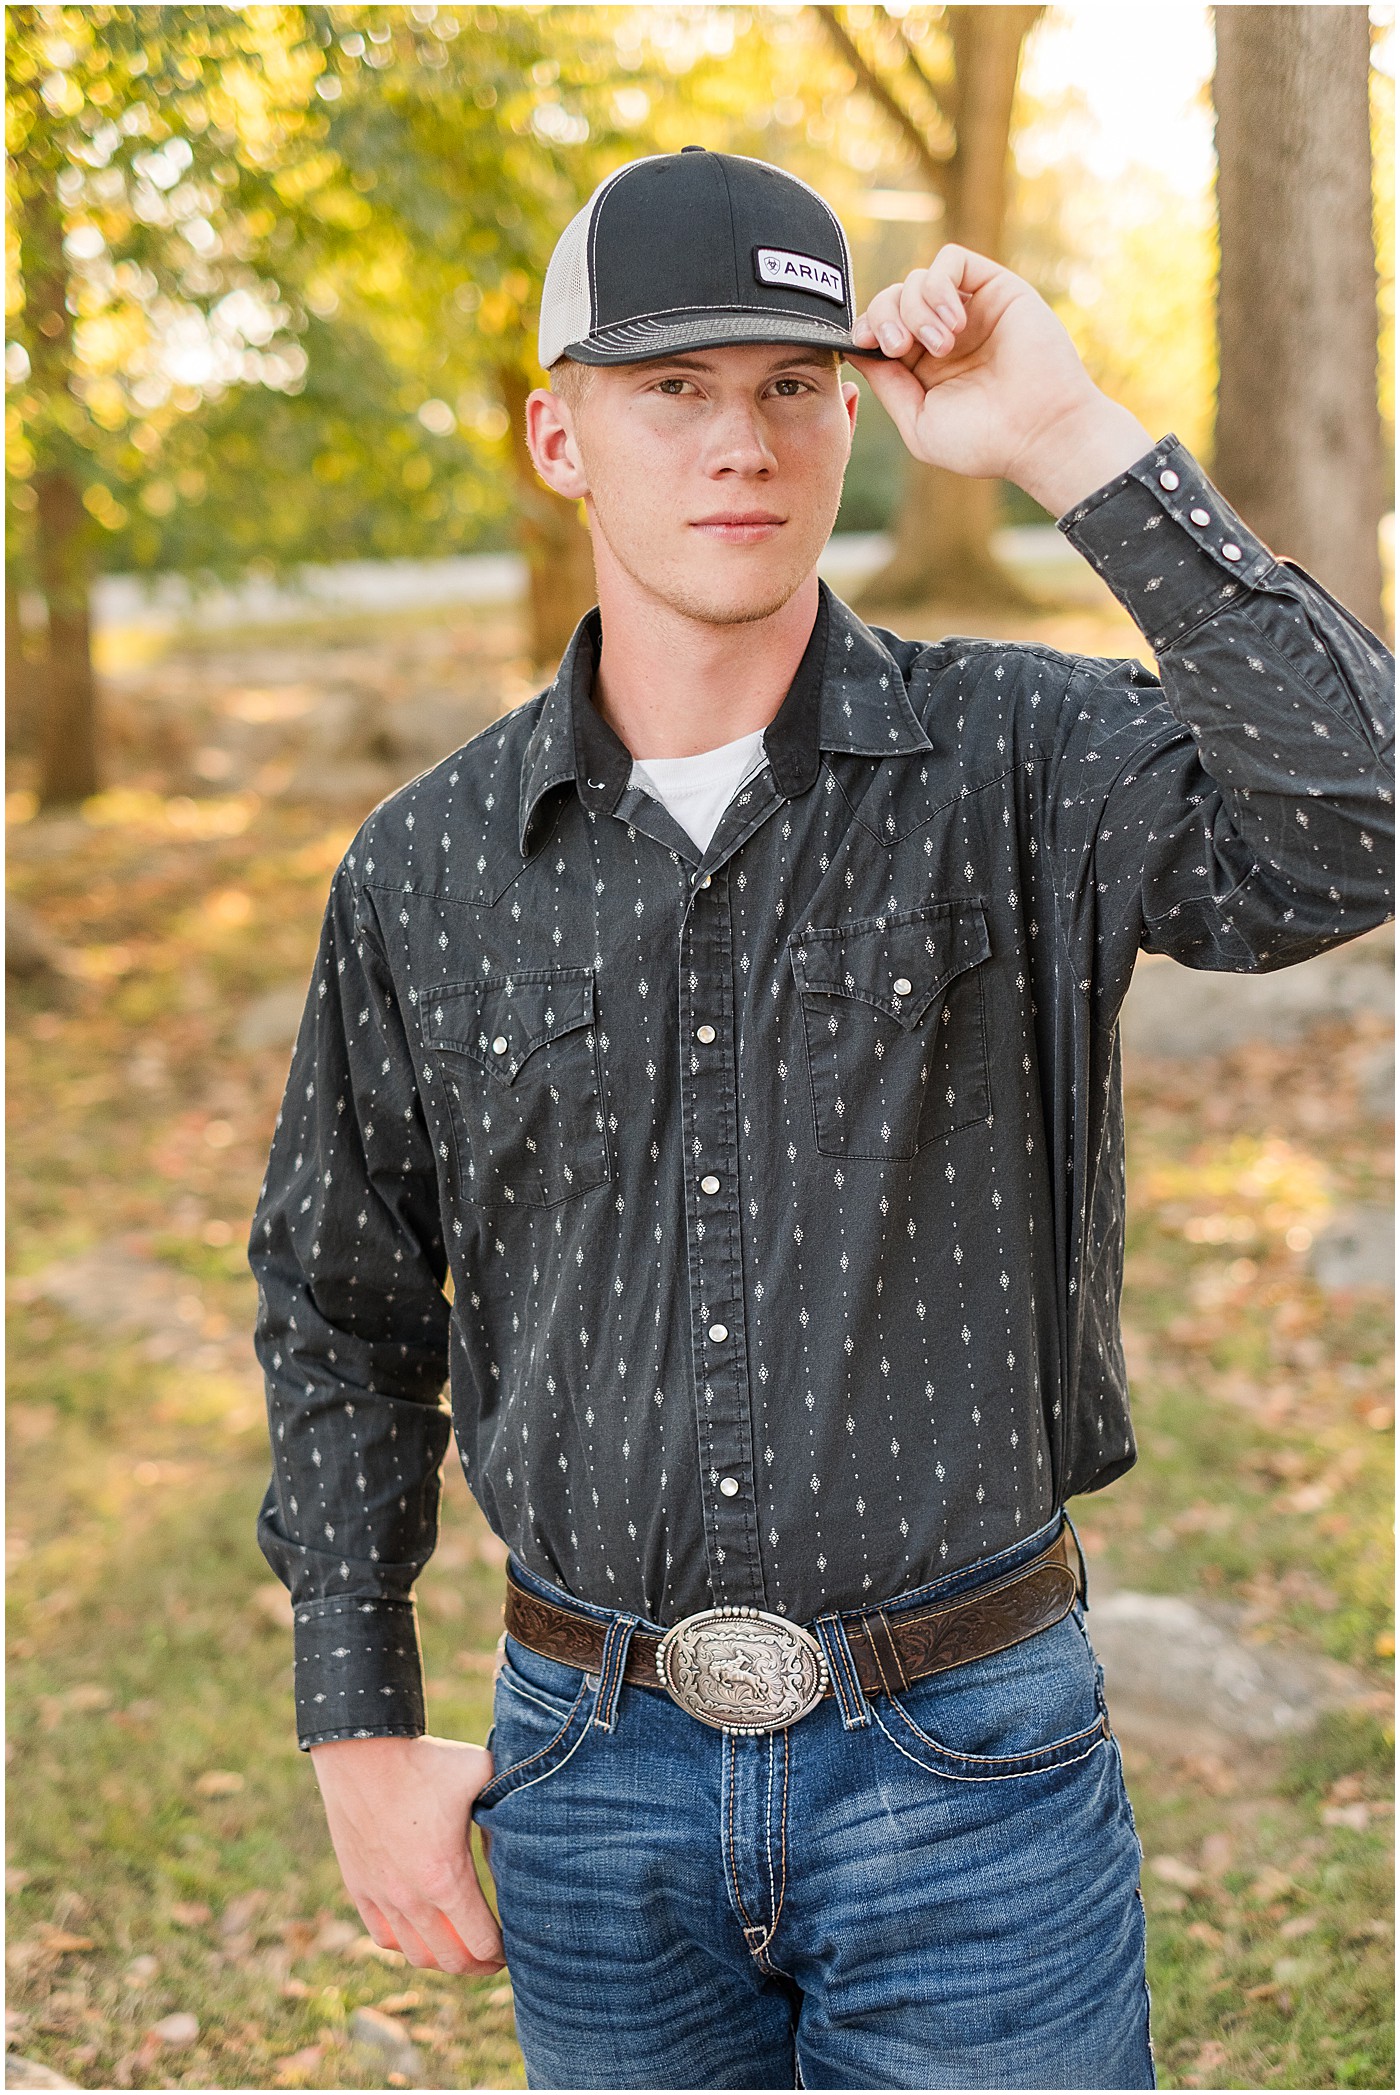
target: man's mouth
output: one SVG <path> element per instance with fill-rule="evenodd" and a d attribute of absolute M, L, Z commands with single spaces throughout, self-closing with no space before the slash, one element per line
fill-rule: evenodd
<path fill-rule="evenodd" d="M 694 521 L 690 527 L 719 542 L 740 545 L 761 543 L 771 537 L 785 525 L 786 519 L 771 512 L 754 511 L 750 512 L 725 512 Z"/>

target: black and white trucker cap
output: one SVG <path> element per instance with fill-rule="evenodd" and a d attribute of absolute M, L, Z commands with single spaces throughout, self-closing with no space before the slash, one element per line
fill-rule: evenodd
<path fill-rule="evenodd" d="M 561 234 L 548 266 L 542 293 L 538 354 L 546 370 L 562 357 L 594 365 L 626 364 L 677 352 L 741 343 L 815 345 L 849 355 L 881 355 L 851 342 L 855 308 L 849 247 L 841 224 L 828 204 L 807 183 L 764 161 L 690 146 L 678 153 L 645 157 L 624 165 L 605 180 Z"/>

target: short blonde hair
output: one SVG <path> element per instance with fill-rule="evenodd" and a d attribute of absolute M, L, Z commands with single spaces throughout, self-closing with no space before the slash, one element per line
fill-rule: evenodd
<path fill-rule="evenodd" d="M 583 400 L 593 381 L 595 367 L 565 356 L 559 359 L 548 369 L 549 389 L 568 403 L 575 411 Z"/>

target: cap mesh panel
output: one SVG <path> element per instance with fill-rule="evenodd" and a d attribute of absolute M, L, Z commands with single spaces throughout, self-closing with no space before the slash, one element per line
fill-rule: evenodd
<path fill-rule="evenodd" d="M 540 365 L 547 368 L 557 361 L 569 344 L 586 338 L 592 325 L 592 308 L 587 269 L 587 247 L 589 226 L 597 200 L 597 193 L 568 224 L 556 245 L 547 268 L 542 291 L 538 349 Z"/>
<path fill-rule="evenodd" d="M 588 268 L 588 245 L 592 224 L 605 192 L 616 182 L 647 162 L 667 155 L 647 155 L 627 163 L 602 180 L 588 201 L 563 230 L 548 264 L 542 289 L 537 358 L 546 370 L 574 343 L 586 339 L 593 326 L 593 300 Z"/>

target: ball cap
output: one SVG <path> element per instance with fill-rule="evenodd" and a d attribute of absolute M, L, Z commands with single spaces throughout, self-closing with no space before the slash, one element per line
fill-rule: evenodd
<path fill-rule="evenodd" d="M 690 147 L 629 162 L 606 179 L 561 234 L 546 271 L 541 304 L 538 354 L 546 370 L 562 357 L 594 365 L 626 364 L 674 353 L 741 343 L 807 344 L 851 355 L 881 354 L 853 344 L 854 298 L 849 244 L 836 214 L 813 188 L 780 168 L 752 158 Z"/>

